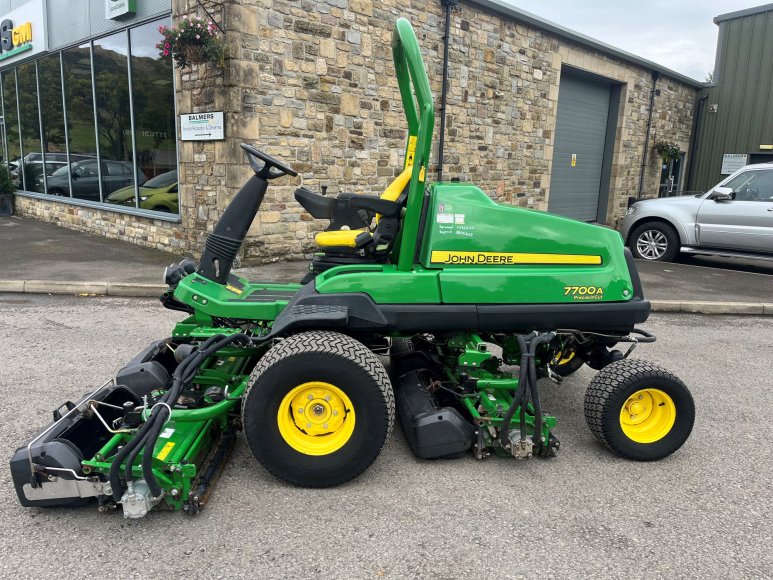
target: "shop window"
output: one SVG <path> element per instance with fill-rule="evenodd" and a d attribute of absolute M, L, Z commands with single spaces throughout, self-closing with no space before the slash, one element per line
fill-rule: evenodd
<path fill-rule="evenodd" d="M 102 163 L 113 162 L 133 163 L 132 155 L 131 122 L 128 71 L 128 41 L 126 32 L 123 31 L 94 41 L 93 46 L 93 61 L 95 85 L 99 151 Z M 128 183 L 115 179 L 113 175 L 102 174 L 102 194 L 105 201 L 115 203 L 109 195 L 118 190 L 127 187 L 133 188 L 134 183 L 133 179 Z"/>
<path fill-rule="evenodd" d="M 131 61 L 135 132 L 139 189 L 139 208 L 175 213 L 179 213 L 177 193 L 177 161 L 173 74 L 171 62 L 161 60 L 156 45 L 162 38 L 158 30 L 159 25 L 170 25 L 168 20 L 149 23 L 130 30 Z"/>
<path fill-rule="evenodd" d="M 63 168 L 66 173 L 68 163 L 62 97 L 62 87 L 60 55 L 58 53 L 43 58 L 38 61 L 38 69 L 40 93 L 40 106 L 42 121 L 42 148 L 44 157 L 47 192 L 52 193 L 52 185 L 49 181 L 53 173 Z M 67 188 L 60 192 L 69 196 Z"/>
<path fill-rule="evenodd" d="M 40 122 L 38 106 L 36 65 L 33 61 L 17 67 L 17 85 L 19 105 L 19 117 L 21 126 L 22 146 L 23 155 L 21 165 L 23 189 L 27 191 L 44 192 L 43 177 L 44 169 L 40 136 Z"/>
<path fill-rule="evenodd" d="M 70 195 L 70 172 L 75 177 L 72 181 L 72 197 L 94 201 L 100 201 L 98 180 L 95 181 L 96 188 L 80 180 L 76 170 L 80 163 L 92 160 L 95 168 L 97 156 L 94 119 L 90 46 L 86 44 L 62 52 L 63 83 L 64 87 L 68 134 L 70 168 L 58 168 L 47 180 L 48 192 L 57 195 Z"/>
<path fill-rule="evenodd" d="M 160 60 L 156 46 L 161 37 L 157 27 L 170 24 L 167 18 L 107 36 L 19 66 L 0 73 L 3 114 L 0 118 L 0 161 L 6 162 L 19 189 L 148 210 L 178 214 L 175 98 L 172 64 Z"/>
<path fill-rule="evenodd" d="M 1 77 L 2 83 L 3 102 L 4 112 L 4 129 L 6 141 L 6 146 L 8 166 L 10 174 L 18 189 L 22 189 L 21 176 L 21 157 L 16 85 L 16 73 L 15 68 L 2 73 Z"/>

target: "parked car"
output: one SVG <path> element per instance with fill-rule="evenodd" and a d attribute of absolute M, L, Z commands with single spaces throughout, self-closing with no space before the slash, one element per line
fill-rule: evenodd
<path fill-rule="evenodd" d="M 773 259 L 773 162 L 746 166 L 732 174 L 706 193 L 690 196 L 640 200 L 629 207 L 623 221 L 621 234 L 635 257 L 653 261 L 672 261 L 680 251 L 686 253 Z"/>
<path fill-rule="evenodd" d="M 72 174 L 73 198 L 95 201 L 100 201 L 98 163 L 96 158 L 73 162 L 68 166 L 61 167 L 51 175 L 47 177 L 48 194 L 70 196 L 68 173 L 68 167 Z M 134 183 L 133 166 L 131 162 L 104 160 L 101 165 L 102 180 L 105 197 L 116 190 Z M 140 181 L 145 181 L 146 177 L 140 170 L 138 177 Z"/>
<path fill-rule="evenodd" d="M 178 184 L 177 169 L 157 175 L 139 186 L 139 208 L 174 213 L 179 213 L 178 193 Z M 133 186 L 127 186 L 112 193 L 105 200 L 109 202 L 134 207 L 134 200 L 135 192 Z"/>

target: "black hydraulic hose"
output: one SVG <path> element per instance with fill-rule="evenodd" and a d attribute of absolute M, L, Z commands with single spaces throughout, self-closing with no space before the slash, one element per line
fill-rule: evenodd
<path fill-rule="evenodd" d="M 124 466 L 124 480 L 127 482 L 135 480 L 132 472 L 132 468 L 137 457 L 145 445 L 150 432 L 146 432 L 144 436 L 133 446 L 132 450 L 126 458 Z"/>
<path fill-rule="evenodd" d="M 114 501 L 120 502 L 125 489 L 119 477 L 120 467 L 129 454 L 131 454 L 137 448 L 137 453 L 133 455 L 135 459 L 142 446 L 147 443 L 147 437 L 158 415 L 158 411 L 151 411 L 151 415 L 138 430 L 133 439 L 125 444 L 118 452 L 113 459 L 108 476 L 110 483 Z M 193 355 L 198 354 L 194 352 L 182 362 L 178 366 L 174 371 L 173 375 L 176 380 L 180 378 L 182 374 L 193 361 Z M 201 348 L 210 345 L 223 335 L 211 337 L 202 343 Z M 165 402 L 172 389 L 170 389 L 160 401 Z"/>
<path fill-rule="evenodd" d="M 140 428 L 135 435 L 135 437 L 120 449 L 113 459 L 109 472 L 109 479 L 114 501 L 120 502 L 123 495 L 124 489 L 119 476 L 120 466 L 129 453 L 134 449 L 136 443 L 145 438 L 152 425 L 146 421 Z"/>
<path fill-rule="evenodd" d="M 511 422 L 517 408 L 521 406 L 521 431 L 524 427 L 525 417 L 523 408 L 523 404 L 525 397 L 528 379 L 529 352 L 527 340 L 530 341 L 534 333 L 525 337 L 521 335 L 516 335 L 516 338 L 520 353 L 519 381 L 518 386 L 513 396 L 513 400 L 510 406 L 505 413 L 500 431 L 500 445 L 505 449 L 509 443 L 509 432 Z"/>
<path fill-rule="evenodd" d="M 154 448 L 159 435 L 171 411 L 171 407 L 177 399 L 182 388 L 194 379 L 202 362 L 219 350 L 237 341 L 250 342 L 250 337 L 243 333 L 237 333 L 229 336 L 218 335 L 211 337 L 200 346 L 198 350 L 187 357 L 178 367 L 175 371 L 173 385 L 161 400 L 167 405 L 162 406 L 155 417 L 145 445 L 142 462 L 142 471 L 145 481 L 154 497 L 160 497 L 163 491 L 154 474 L 152 464 Z"/>
<path fill-rule="evenodd" d="M 552 341 L 555 337 L 555 333 L 551 332 L 546 334 L 541 335 L 533 339 L 530 344 L 530 352 L 531 356 L 529 372 L 530 376 L 529 385 L 534 412 L 535 422 L 535 432 L 533 436 L 533 443 L 539 447 L 542 445 L 542 436 L 543 420 L 541 402 L 538 390 L 535 356 L 537 348 L 541 345 Z"/>

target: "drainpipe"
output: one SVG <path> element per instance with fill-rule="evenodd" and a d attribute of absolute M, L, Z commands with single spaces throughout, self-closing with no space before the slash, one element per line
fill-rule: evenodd
<path fill-rule="evenodd" d="M 646 166 L 648 158 L 649 142 L 653 117 L 654 103 L 655 98 L 657 81 L 660 76 L 659 71 L 652 71 L 652 80 L 653 82 L 650 94 L 648 117 L 643 156 L 640 171 L 639 186 L 638 188 L 637 199 L 641 199 L 642 196 Z"/>
<path fill-rule="evenodd" d="M 450 21 L 452 8 L 458 4 L 459 0 L 440 0 L 445 10 L 445 21 L 443 41 L 444 45 L 442 79 L 441 101 L 440 112 L 439 146 L 438 161 L 438 182 L 442 182 L 444 157 L 444 150 L 446 115 L 447 90 L 448 86 L 448 56 L 450 40 Z"/>
<path fill-rule="evenodd" d="M 692 191 L 692 185 L 694 162 L 694 156 L 698 147 L 701 124 L 700 126 L 702 112 L 704 103 L 708 100 L 708 93 L 701 95 L 697 100 L 697 104 L 691 141 L 688 154 L 688 161 L 687 182 L 685 186 L 686 191 Z"/>

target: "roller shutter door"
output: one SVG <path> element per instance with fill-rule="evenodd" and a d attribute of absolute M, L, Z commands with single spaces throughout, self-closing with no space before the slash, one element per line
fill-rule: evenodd
<path fill-rule="evenodd" d="M 583 221 L 595 221 L 597 216 L 604 159 L 605 142 L 610 103 L 611 85 L 562 71 L 560 80 L 554 151 L 549 196 L 549 211 Z"/>

